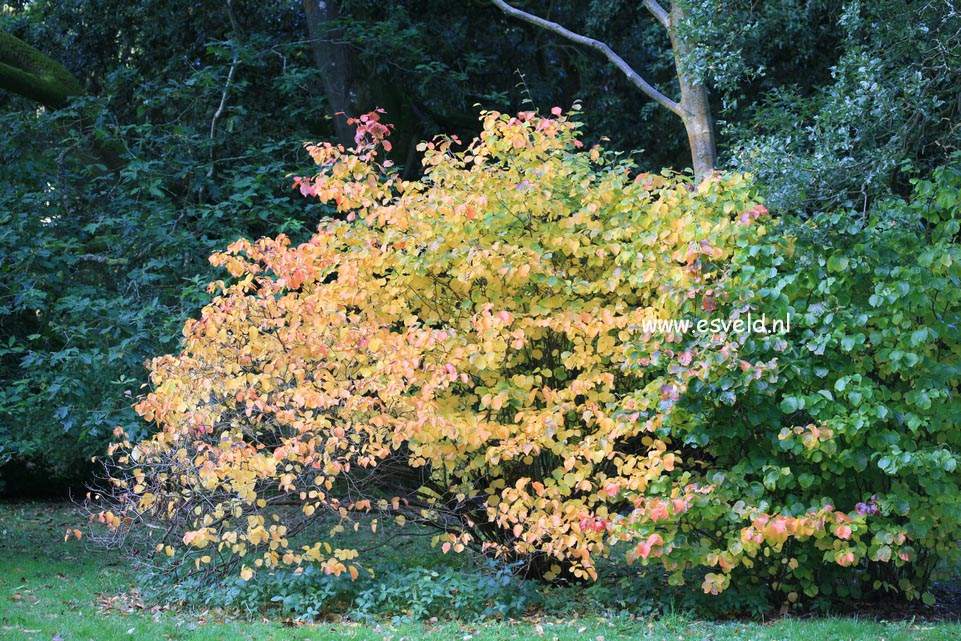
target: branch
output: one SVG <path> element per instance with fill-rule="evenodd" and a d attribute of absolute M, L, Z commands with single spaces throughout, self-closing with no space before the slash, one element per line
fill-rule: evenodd
<path fill-rule="evenodd" d="M 70 96 L 81 95 L 83 91 L 79 83 L 70 72 L 59 63 L 14 36 L 0 31 L 0 88 L 28 98 L 50 108 L 57 109 L 65 107 Z"/>
<path fill-rule="evenodd" d="M 25 97 L 53 111 L 66 107 L 70 98 L 83 95 L 84 91 L 80 83 L 63 65 L 11 34 L 0 31 L 0 89 Z M 88 165 L 95 163 L 102 164 L 112 171 L 121 167 L 125 162 L 122 157 L 125 150 L 122 142 L 118 137 L 92 140 L 93 156 L 80 151 L 82 161 Z"/>
<path fill-rule="evenodd" d="M 212 177 L 214 173 L 215 153 L 214 155 L 215 148 L 214 144 L 215 138 L 215 127 L 223 112 L 227 101 L 229 92 L 239 61 L 237 46 L 235 42 L 231 65 L 228 74 L 222 93 L 220 103 L 211 120 L 209 136 L 211 141 L 210 154 L 210 166 L 207 173 L 208 178 Z M 232 8 L 232 0 L 227 0 L 226 5 L 228 14 L 234 33 L 234 37 L 239 37 L 239 29 L 237 21 Z"/>
<path fill-rule="evenodd" d="M 670 15 L 657 0 L 644 0 L 644 4 L 645 6 L 665 29 L 670 30 Z"/>
<path fill-rule="evenodd" d="M 556 23 L 525 12 L 509 5 L 503 0 L 491 0 L 491 2 L 509 16 L 524 21 L 561 36 L 573 42 L 600 51 L 612 63 L 627 76 L 630 82 L 640 89 L 648 97 L 677 115 L 682 117 L 682 110 L 679 104 L 660 92 L 642 77 L 624 60 L 619 56 L 606 44 L 595 39 L 575 33 Z M 650 0 L 646 0 L 645 4 L 650 4 Z M 656 8 L 661 8 L 655 1 Z"/>

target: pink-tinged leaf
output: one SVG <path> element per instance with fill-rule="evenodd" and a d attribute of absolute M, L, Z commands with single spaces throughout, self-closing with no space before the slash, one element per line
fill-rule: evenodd
<path fill-rule="evenodd" d="M 638 543 L 636 547 L 634 552 L 635 558 L 647 559 L 650 555 L 652 547 L 649 542 L 643 541 Z"/>
<path fill-rule="evenodd" d="M 702 587 L 705 594 L 717 595 L 727 587 L 729 580 L 727 576 L 723 574 L 709 573 L 705 577 Z"/>

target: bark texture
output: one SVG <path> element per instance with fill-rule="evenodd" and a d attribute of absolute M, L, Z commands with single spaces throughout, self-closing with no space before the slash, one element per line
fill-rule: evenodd
<path fill-rule="evenodd" d="M 698 181 L 709 175 L 716 167 L 716 143 L 712 115 L 707 88 L 700 80 L 685 69 L 685 61 L 689 58 L 691 51 L 691 43 L 678 34 L 677 27 L 685 20 L 681 2 L 673 2 L 667 27 L 671 40 L 677 77 L 680 89 L 680 116 L 685 128 L 691 152 L 694 174 Z"/>

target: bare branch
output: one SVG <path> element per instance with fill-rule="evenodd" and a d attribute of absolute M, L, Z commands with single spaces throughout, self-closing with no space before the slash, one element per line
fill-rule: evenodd
<path fill-rule="evenodd" d="M 213 141 L 215 140 L 215 128 L 218 121 L 222 115 L 225 108 L 231 86 L 239 60 L 235 52 L 222 93 L 219 105 L 212 118 L 210 125 L 209 136 L 212 142 L 210 152 L 210 166 L 207 173 L 208 178 L 212 176 L 214 172 L 214 168 L 215 158 Z"/>
<path fill-rule="evenodd" d="M 220 103 L 211 120 L 209 136 L 211 140 L 210 157 L 211 162 L 207 174 L 208 179 L 214 175 L 214 166 L 215 158 L 214 149 L 215 131 L 216 125 L 223 113 L 236 70 L 239 64 L 239 59 L 236 42 L 235 44 L 232 61 L 221 97 Z M 232 0 L 227 0 L 226 5 L 228 16 L 234 31 L 234 37 L 238 37 L 239 31 L 238 23 L 232 9 Z"/>
<path fill-rule="evenodd" d="M 606 44 L 595 39 L 572 32 L 559 24 L 539 17 L 516 8 L 508 4 L 503 0 L 490 0 L 493 4 L 509 16 L 529 23 L 561 36 L 573 42 L 596 50 L 604 54 L 607 59 L 626 75 L 630 82 L 641 90 L 648 97 L 677 115 L 683 117 L 681 106 L 656 89 Z"/>
<path fill-rule="evenodd" d="M 667 10 L 656 0 L 644 0 L 644 4 L 645 6 L 665 29 L 670 30 L 670 16 Z"/>

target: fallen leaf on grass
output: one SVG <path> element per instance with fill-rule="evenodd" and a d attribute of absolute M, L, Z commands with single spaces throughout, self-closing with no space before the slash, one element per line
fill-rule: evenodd
<path fill-rule="evenodd" d="M 25 601 L 29 603 L 37 603 L 39 600 L 39 598 L 32 594 L 28 593 L 24 594 L 20 593 L 14 593 L 10 598 L 10 600 L 15 601 Z"/>
<path fill-rule="evenodd" d="M 115 611 L 124 614 L 130 614 L 136 611 L 145 610 L 146 608 L 139 593 L 135 591 L 126 593 L 122 593 L 118 595 L 112 595 L 96 594 L 100 611 Z"/>

